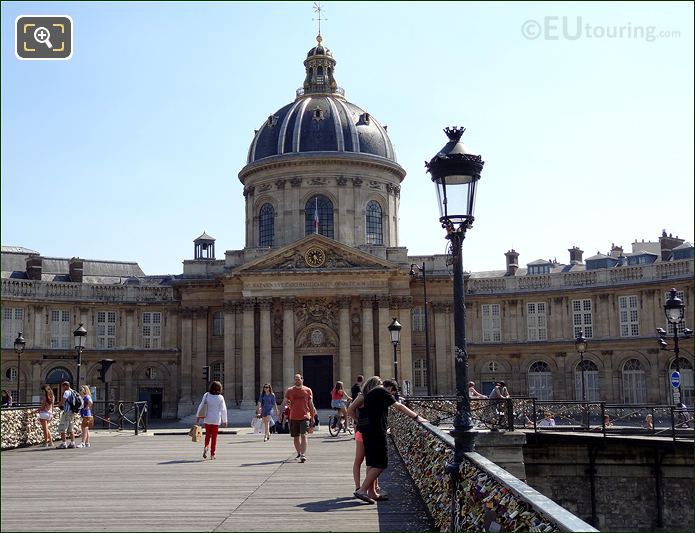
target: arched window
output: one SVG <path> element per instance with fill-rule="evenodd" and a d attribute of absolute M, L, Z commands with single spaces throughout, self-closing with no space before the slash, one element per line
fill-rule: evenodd
<path fill-rule="evenodd" d="M 259 212 L 259 247 L 272 247 L 274 243 L 274 207 L 269 203 L 264 203 Z"/>
<path fill-rule="evenodd" d="M 222 362 L 216 362 L 211 364 L 211 381 L 218 381 L 224 385 L 224 368 Z"/>
<path fill-rule="evenodd" d="M 411 310 L 412 330 L 414 332 L 425 332 L 425 315 L 423 306 L 416 306 Z"/>
<path fill-rule="evenodd" d="M 323 195 L 317 195 L 310 198 L 305 205 L 305 235 L 317 233 L 333 239 L 334 235 L 333 206 L 331 201 Z"/>
<path fill-rule="evenodd" d="M 382 210 L 380 204 L 375 201 L 371 201 L 367 204 L 366 215 L 366 240 L 367 244 L 383 245 L 382 217 Z"/>
<path fill-rule="evenodd" d="M 693 407 L 694 398 L 693 369 L 691 362 L 689 360 L 679 357 L 679 369 L 681 376 L 681 391 L 683 396 L 681 402 L 685 403 L 687 407 Z M 675 360 L 671 362 L 668 374 L 668 389 L 672 390 L 670 382 L 670 375 L 675 369 Z M 669 402 L 673 401 L 672 395 L 670 395 Z"/>
<path fill-rule="evenodd" d="M 70 371 L 61 367 L 52 369 L 47 375 L 46 378 L 46 383 L 50 385 L 58 385 L 64 381 L 68 381 L 74 389 L 75 385 L 73 381 L 73 377 Z"/>
<path fill-rule="evenodd" d="M 639 360 L 635 359 L 630 359 L 624 363 L 622 372 L 623 378 L 624 404 L 636 404 L 645 403 L 646 399 L 646 386 L 645 373 Z"/>
<path fill-rule="evenodd" d="M 575 396 L 576 400 L 582 400 L 582 368 L 584 372 L 584 383 L 587 401 L 600 401 L 598 366 L 592 361 L 584 359 L 583 362 L 580 361 L 575 368 Z"/>
<path fill-rule="evenodd" d="M 537 361 L 530 366 L 528 372 L 528 386 L 529 396 L 537 398 L 539 400 L 552 400 L 552 374 L 549 365 L 542 361 Z"/>

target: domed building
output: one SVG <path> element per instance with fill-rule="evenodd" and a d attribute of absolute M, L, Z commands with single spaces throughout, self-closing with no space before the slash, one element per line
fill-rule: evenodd
<path fill-rule="evenodd" d="M 376 118 L 348 100 L 335 79 L 336 60 L 319 38 L 304 60 L 305 78 L 293 101 L 266 115 L 250 141 L 247 159 L 238 176 L 243 187 L 245 247 L 216 258 L 215 239 L 205 231 L 194 241 L 193 258 L 185 261 L 182 275 L 146 276 L 135 263 L 46 257 L 21 246 L 2 247 L 2 387 L 23 401 L 31 401 L 43 382 L 56 387 L 63 379 L 96 385 L 97 400 L 103 399 L 103 384 L 98 381 L 99 360 L 112 359 L 111 399 L 147 400 L 153 417 L 180 417 L 192 413 L 207 385 L 202 369 L 209 368 L 209 379 L 223 381 L 228 407 L 253 406 L 264 383 L 271 383 L 277 394 L 293 383 L 293 374 L 302 372 L 318 407 L 329 407 L 329 391 L 339 379 L 349 386 L 357 374 L 397 377 L 409 393 L 447 395 L 455 391 L 452 283 L 447 255 L 409 256 L 399 235 L 399 199 L 406 172 L 398 163 L 386 129 Z M 583 260 L 583 251 L 572 245 L 567 263 L 536 258 L 521 267 L 517 250 L 506 251 L 504 269 L 466 274 L 466 325 L 470 377 L 485 394 L 499 381 L 505 381 L 511 393 L 551 400 L 603 399 L 611 403 L 672 403 L 674 398 L 668 375 L 679 366 L 684 403 L 693 406 L 693 356 L 683 347 L 677 364 L 671 352 L 660 351 L 654 333 L 657 327 L 667 328 L 663 305 L 672 286 L 686 305 L 683 326 L 693 327 L 693 245 L 664 231 L 655 242 L 634 242 L 630 253 L 617 246 Z M 80 371 L 73 358 L 72 331 L 82 323 L 89 333 Z M 402 324 L 400 342 L 394 351 L 388 327 L 394 317 Z M 581 331 L 589 342 L 583 357 L 575 351 L 575 339 Z M 27 342 L 20 361 L 12 344 L 20 331 Z"/>

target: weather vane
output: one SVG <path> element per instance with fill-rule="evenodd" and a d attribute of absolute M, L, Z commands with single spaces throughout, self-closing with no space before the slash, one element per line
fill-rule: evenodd
<path fill-rule="evenodd" d="M 312 18 L 312 20 L 317 20 L 318 22 L 318 34 L 320 37 L 321 33 L 321 20 L 322 20 L 326 21 L 327 19 L 321 17 L 323 11 L 321 6 L 321 2 L 319 0 L 318 2 L 314 2 L 313 9 L 316 14 L 317 12 L 317 18 Z"/>

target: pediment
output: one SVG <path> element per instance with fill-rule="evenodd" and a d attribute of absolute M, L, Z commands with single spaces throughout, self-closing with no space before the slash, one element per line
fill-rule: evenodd
<path fill-rule="evenodd" d="M 293 271 L 308 272 L 355 270 L 385 271 L 397 269 L 398 265 L 342 244 L 332 239 L 319 235 L 311 235 L 278 250 L 256 259 L 235 269 L 234 273 L 273 273 Z"/>

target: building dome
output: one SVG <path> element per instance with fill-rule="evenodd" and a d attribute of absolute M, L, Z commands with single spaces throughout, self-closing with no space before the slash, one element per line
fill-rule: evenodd
<path fill-rule="evenodd" d="M 310 49 L 304 62 L 306 75 L 303 87 L 297 90 L 295 101 L 284 106 L 269 116 L 256 132 L 250 147 L 247 159 L 248 164 L 267 158 L 292 154 L 302 154 L 322 152 L 355 153 L 396 161 L 394 150 L 385 128 L 367 112 L 346 100 L 344 90 L 337 86 L 334 76 L 335 61 L 329 49 L 322 47 L 320 34 L 316 46 Z"/>

